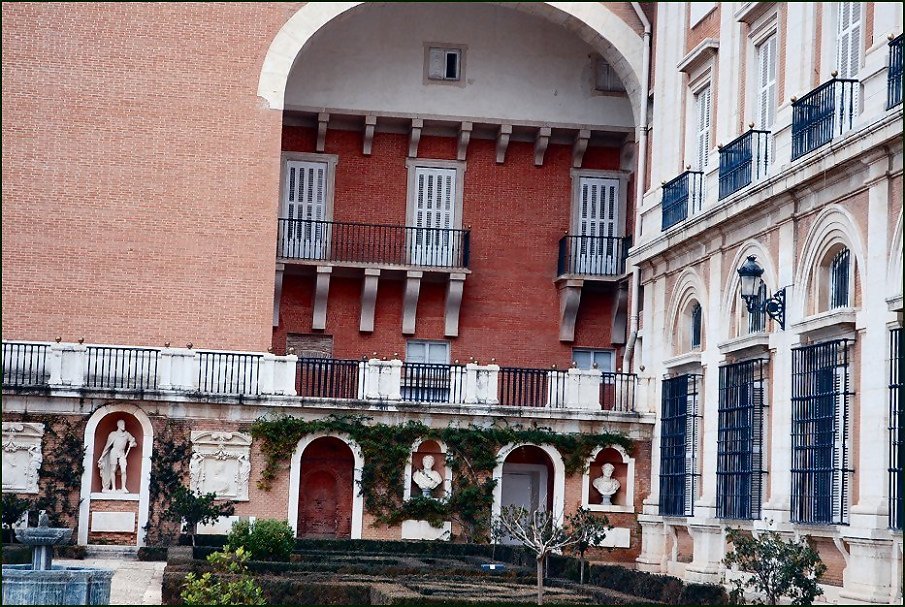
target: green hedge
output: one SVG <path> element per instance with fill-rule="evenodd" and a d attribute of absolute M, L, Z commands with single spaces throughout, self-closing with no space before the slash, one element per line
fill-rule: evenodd
<path fill-rule="evenodd" d="M 3 544 L 2 549 L 2 564 L 28 564 L 32 562 L 32 551 L 31 547 L 19 544 Z"/>
<path fill-rule="evenodd" d="M 137 557 L 139 561 L 167 561 L 168 546 L 144 546 L 138 548 Z"/>

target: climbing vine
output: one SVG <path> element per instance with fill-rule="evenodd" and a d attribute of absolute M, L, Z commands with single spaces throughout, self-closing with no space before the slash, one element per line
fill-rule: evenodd
<path fill-rule="evenodd" d="M 178 487 L 182 487 L 191 453 L 191 448 L 186 426 L 168 418 L 161 431 L 155 433 L 149 488 L 149 511 L 148 522 L 145 528 L 149 545 L 168 545 L 174 543 L 179 533 L 179 522 L 165 516 Z"/>
<path fill-rule="evenodd" d="M 259 441 L 266 461 L 258 486 L 267 491 L 279 472 L 284 469 L 299 440 L 306 436 L 317 433 L 345 434 L 361 447 L 364 459 L 360 488 L 366 508 L 376 519 L 375 524 L 395 525 L 407 519 L 427 520 L 436 527 L 449 519 L 461 525 L 465 541 L 479 541 L 487 538 L 495 484 L 492 473 L 498 462 L 496 455 L 504 445 L 526 443 L 552 446 L 562 455 L 567 475 L 583 470 L 592 451 L 600 445 L 618 445 L 630 451 L 633 444 L 622 434 L 609 433 L 587 434 L 560 434 L 548 428 L 504 425 L 432 428 L 416 421 L 395 425 L 369 423 L 372 419 L 362 416 L 332 416 L 319 420 L 309 421 L 287 416 L 276 418 L 259 418 L 251 427 L 252 436 Z M 455 491 L 444 501 L 416 495 L 403 501 L 402 472 L 411 454 L 410 449 L 416 439 L 441 441 L 447 445 L 446 463 L 455 476 Z"/>

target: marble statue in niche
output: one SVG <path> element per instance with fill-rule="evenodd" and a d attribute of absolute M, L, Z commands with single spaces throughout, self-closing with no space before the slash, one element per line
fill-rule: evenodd
<path fill-rule="evenodd" d="M 602 475 L 593 481 L 593 487 L 602 496 L 602 505 L 612 505 L 612 497 L 617 493 L 621 486 L 620 482 L 612 476 L 614 472 L 615 468 L 611 463 L 606 463 L 601 466 Z"/>
<path fill-rule="evenodd" d="M 412 481 L 421 489 L 423 497 L 431 497 L 431 492 L 444 481 L 443 480 L 440 473 L 433 469 L 435 462 L 433 455 L 425 455 L 422 460 L 422 469 L 415 470 L 412 475 Z"/>
<path fill-rule="evenodd" d="M 102 492 L 106 493 L 115 492 L 124 493 L 128 492 L 126 485 L 127 479 L 127 458 L 131 449 L 137 446 L 136 438 L 125 430 L 125 420 L 119 418 L 116 429 L 109 434 L 104 448 L 98 461 L 101 478 Z M 120 489 L 116 490 L 116 475 L 117 469 L 120 473 L 121 477 Z"/>

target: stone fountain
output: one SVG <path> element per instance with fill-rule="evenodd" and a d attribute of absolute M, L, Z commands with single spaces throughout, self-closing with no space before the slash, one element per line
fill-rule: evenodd
<path fill-rule="evenodd" d="M 16 538 L 20 543 L 32 546 L 32 565 L 2 565 L 2 605 L 109 605 L 111 583 L 113 572 L 108 570 L 78 567 L 61 567 L 52 565 L 53 546 L 67 542 L 73 533 L 71 529 L 49 527 L 47 513 L 41 510 L 38 527 L 16 529 Z"/>

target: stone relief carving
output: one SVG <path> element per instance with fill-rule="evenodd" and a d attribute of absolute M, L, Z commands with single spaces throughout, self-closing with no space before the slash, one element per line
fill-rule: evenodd
<path fill-rule="evenodd" d="M 43 461 L 42 446 L 42 441 L 45 429 L 44 424 L 38 423 L 14 422 L 2 422 L 2 491 L 6 492 L 27 493 L 38 493 L 39 471 Z"/>
<path fill-rule="evenodd" d="M 190 484 L 193 491 L 204 493 L 214 493 L 219 497 L 240 501 L 248 501 L 248 488 L 251 469 L 250 455 L 251 435 L 235 432 L 201 431 L 193 431 L 190 436 L 193 444 L 190 465 Z"/>

